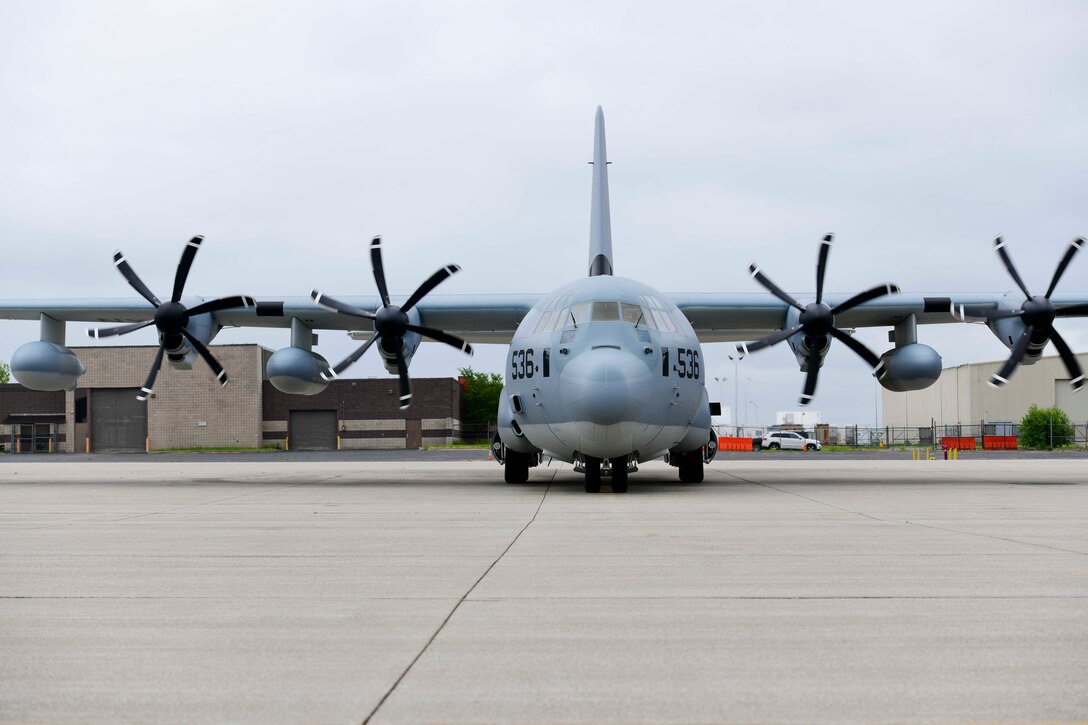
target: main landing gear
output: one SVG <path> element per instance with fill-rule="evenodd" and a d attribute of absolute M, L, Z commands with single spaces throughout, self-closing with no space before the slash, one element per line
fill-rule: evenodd
<path fill-rule="evenodd" d="M 504 478 L 507 483 L 527 483 L 529 476 L 529 468 L 535 464 L 536 454 L 530 453 L 521 453 L 507 449 L 505 453 L 504 470 Z"/>
<path fill-rule="evenodd" d="M 679 469 L 679 477 L 682 483 L 701 483 L 704 479 L 704 467 L 703 454 L 700 448 L 684 454 L 674 454 L 673 460 Z"/>

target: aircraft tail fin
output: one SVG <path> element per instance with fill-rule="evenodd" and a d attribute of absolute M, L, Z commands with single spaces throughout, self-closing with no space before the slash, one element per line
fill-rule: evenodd
<path fill-rule="evenodd" d="M 613 271 L 608 176 L 604 118 L 603 110 L 599 105 L 596 111 L 594 141 L 591 214 L 590 227 L 589 276 L 613 275 Z"/>

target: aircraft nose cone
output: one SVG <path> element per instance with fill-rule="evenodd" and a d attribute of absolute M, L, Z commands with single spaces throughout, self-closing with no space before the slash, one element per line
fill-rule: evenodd
<path fill-rule="evenodd" d="M 578 420 L 600 425 L 609 425 L 635 419 L 641 387 L 649 380 L 650 374 L 644 362 L 630 353 L 613 347 L 603 347 L 580 353 L 564 367 L 561 380 L 561 395 L 567 410 Z"/>

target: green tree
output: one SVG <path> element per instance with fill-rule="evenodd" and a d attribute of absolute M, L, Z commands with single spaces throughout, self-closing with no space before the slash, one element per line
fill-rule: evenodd
<path fill-rule="evenodd" d="M 1073 428 L 1066 413 L 1057 407 L 1041 408 L 1033 404 L 1020 422 L 1020 446 L 1024 448 L 1039 449 L 1050 449 L 1056 446 L 1068 445 L 1073 442 Z"/>
<path fill-rule="evenodd" d="M 7 364 L 0 360 L 0 384 L 6 384 L 10 382 L 10 368 Z"/>
<path fill-rule="evenodd" d="M 470 425 L 483 425 L 496 422 L 499 399 L 503 386 L 502 376 L 497 373 L 486 373 L 474 371 L 469 367 L 459 369 L 460 376 L 464 379 L 465 383 L 462 395 L 462 423 Z"/>

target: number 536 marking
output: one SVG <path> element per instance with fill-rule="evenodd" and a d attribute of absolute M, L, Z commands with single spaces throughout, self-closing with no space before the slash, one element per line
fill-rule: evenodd
<path fill-rule="evenodd" d="M 699 379 L 701 372 L 699 358 L 699 353 L 697 350 L 682 348 L 677 348 L 677 355 L 676 364 L 673 368 L 680 378 Z"/>

